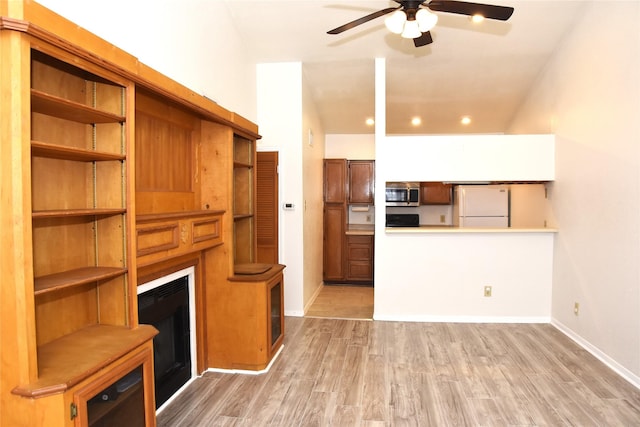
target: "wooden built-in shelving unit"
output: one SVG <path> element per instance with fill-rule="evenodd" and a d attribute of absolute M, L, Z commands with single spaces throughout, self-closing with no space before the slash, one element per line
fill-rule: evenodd
<path fill-rule="evenodd" d="M 255 167 L 255 141 L 237 135 L 233 135 L 233 201 L 234 223 L 234 263 L 250 263 L 255 262 L 256 248 L 255 223 Z"/>
<path fill-rule="evenodd" d="M 256 262 L 255 174 L 257 125 L 184 87 L 89 32 L 30 0 L 0 1 L 0 23 L 0 88 L 4 96 L 0 98 L 0 180 L 5 207 L 0 213 L 0 234 L 8 250 L 2 253 L 3 278 L 1 306 L 3 366 L 0 383 L 0 425 L 61 427 L 82 426 L 109 419 L 109 425 L 155 425 L 153 350 L 154 327 L 138 324 L 137 285 L 193 265 L 195 271 L 197 371 L 237 366 L 262 370 L 281 346 L 283 335 L 283 265 L 274 265 L 257 277 L 236 276 L 235 265 Z M 132 372 L 140 372 L 143 380 L 120 398 L 130 402 L 97 407 L 88 401 Z"/>

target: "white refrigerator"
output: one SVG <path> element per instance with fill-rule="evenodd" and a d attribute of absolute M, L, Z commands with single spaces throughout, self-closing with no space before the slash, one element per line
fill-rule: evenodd
<path fill-rule="evenodd" d="M 454 195 L 453 218 L 454 226 L 465 227 L 509 227 L 509 188 L 505 185 L 459 185 L 454 188 Z"/>

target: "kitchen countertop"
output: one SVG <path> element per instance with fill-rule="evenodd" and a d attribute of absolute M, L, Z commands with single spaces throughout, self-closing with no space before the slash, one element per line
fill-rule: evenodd
<path fill-rule="evenodd" d="M 345 235 L 374 235 L 374 225 L 364 224 L 348 224 L 346 230 Z"/>
<path fill-rule="evenodd" d="M 389 234 L 397 234 L 420 233 L 428 234 L 431 233 L 557 233 L 559 229 L 553 228 L 499 228 L 491 228 L 487 227 L 483 228 L 446 226 L 436 225 L 421 225 L 418 227 L 386 227 L 385 232 Z"/>

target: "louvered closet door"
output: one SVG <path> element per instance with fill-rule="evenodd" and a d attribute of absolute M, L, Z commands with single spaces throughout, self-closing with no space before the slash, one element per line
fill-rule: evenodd
<path fill-rule="evenodd" d="M 269 263 L 273 264 L 278 263 L 278 176 L 277 172 L 278 160 L 278 152 L 257 152 L 256 177 L 257 182 L 256 197 L 257 263 Z"/>

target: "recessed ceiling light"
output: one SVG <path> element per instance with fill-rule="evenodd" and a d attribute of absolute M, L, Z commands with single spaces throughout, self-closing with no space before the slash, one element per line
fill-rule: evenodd
<path fill-rule="evenodd" d="M 476 23 L 480 23 L 480 22 L 484 21 L 485 17 L 483 15 L 477 14 L 471 17 L 472 22 Z"/>
<path fill-rule="evenodd" d="M 375 122 L 373 118 L 367 118 L 365 122 L 367 126 L 372 126 Z"/>
<path fill-rule="evenodd" d="M 421 123 L 421 118 L 419 117 L 413 117 L 411 120 L 411 124 L 414 126 L 419 126 Z"/>
<path fill-rule="evenodd" d="M 461 118 L 461 124 L 465 125 L 469 125 L 471 122 L 471 118 L 469 116 L 465 116 Z"/>

